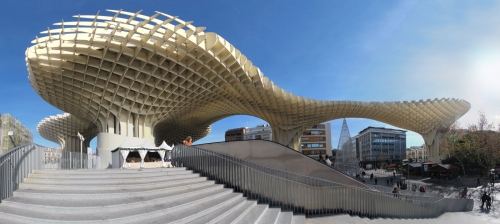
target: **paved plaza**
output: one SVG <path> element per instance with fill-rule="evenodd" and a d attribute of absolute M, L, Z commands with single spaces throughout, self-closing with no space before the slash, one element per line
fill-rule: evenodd
<path fill-rule="evenodd" d="M 435 194 L 439 194 L 447 198 L 460 198 L 462 189 L 467 186 L 468 190 L 467 197 L 474 200 L 474 209 L 469 212 L 446 213 L 435 219 L 384 219 L 380 218 L 371 220 L 366 218 L 354 217 L 347 215 L 341 215 L 326 217 L 309 218 L 307 223 L 319 224 L 317 223 L 331 223 L 335 222 L 350 223 L 403 223 L 416 223 L 420 224 L 433 223 L 462 223 L 466 224 L 479 223 L 500 223 L 500 189 L 500 183 L 496 183 L 492 190 L 488 184 L 488 179 L 480 179 L 482 184 L 476 188 L 477 180 L 477 176 L 474 176 L 461 178 L 461 181 L 453 180 L 432 180 L 426 177 L 425 178 L 413 176 L 410 176 L 410 185 L 414 183 L 420 186 L 425 186 L 428 193 Z M 394 176 L 392 172 L 385 172 L 385 170 L 377 169 L 377 171 L 373 170 L 367 170 L 364 179 L 367 184 L 374 185 L 375 183 L 374 179 L 377 178 L 377 185 L 387 186 L 387 179 L 393 178 L 393 184 L 387 187 L 395 187 L 397 182 L 403 176 L 399 173 Z M 491 192 L 493 200 L 491 210 L 481 209 L 481 204 L 480 197 L 484 191 Z M 375 175 L 373 181 L 369 178 L 372 173 Z"/>

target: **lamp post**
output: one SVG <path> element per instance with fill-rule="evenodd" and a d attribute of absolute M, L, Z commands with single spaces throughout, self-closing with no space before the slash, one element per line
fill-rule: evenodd
<path fill-rule="evenodd" d="M 490 171 L 491 179 L 491 183 L 492 187 L 490 188 L 492 192 L 494 188 L 495 169 L 491 169 Z"/>
<path fill-rule="evenodd" d="M 79 138 L 81 142 L 80 153 L 80 157 L 81 169 L 83 169 L 83 144 L 84 138 L 78 131 L 77 135 Z"/>

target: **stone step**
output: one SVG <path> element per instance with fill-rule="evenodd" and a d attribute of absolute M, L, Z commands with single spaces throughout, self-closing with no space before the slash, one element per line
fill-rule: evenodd
<path fill-rule="evenodd" d="M 281 212 L 281 208 L 269 208 L 267 204 L 258 204 L 253 200 L 248 200 L 241 194 L 217 184 L 184 168 L 154 168 L 150 169 L 63 170 L 39 170 L 29 176 L 11 198 L 4 200 L 0 206 L 0 223 L 151 223 L 290 223 L 306 223 L 305 215 L 295 215 L 291 212 Z"/>
<path fill-rule="evenodd" d="M 139 223 L 137 222 L 148 223 L 143 220 L 154 218 L 163 217 L 168 214 L 178 214 L 189 209 L 190 208 L 202 204 L 208 206 L 230 200 L 232 198 L 242 198 L 241 194 L 232 193 L 231 189 L 224 189 L 220 193 L 212 194 L 206 197 L 191 196 L 165 202 L 161 204 L 152 206 L 142 206 L 138 208 L 122 210 L 108 213 L 102 212 L 87 214 L 60 214 L 54 215 L 41 212 L 28 211 L 24 209 L 14 208 L 4 206 L 0 206 L 0 217 L 13 221 L 26 223 Z"/>
<path fill-rule="evenodd" d="M 141 223 L 188 223 L 211 213 L 239 199 L 243 198 L 243 195 L 238 193 L 233 193 L 226 196 L 212 200 L 208 202 L 198 204 L 177 212 L 168 214 L 169 215 L 163 215 L 152 219 L 141 221 Z"/>
<path fill-rule="evenodd" d="M 269 206 L 266 204 L 258 204 L 247 213 L 238 223 L 247 224 L 251 224 L 258 223 L 262 218 L 266 212 Z"/>
<path fill-rule="evenodd" d="M 276 223 L 281 212 L 281 208 L 268 208 L 266 212 L 262 218 L 259 222 L 259 224 L 274 224 Z M 303 223 L 305 223 L 305 218 L 304 221 Z"/>
<path fill-rule="evenodd" d="M 306 219 L 305 215 L 301 214 L 295 214 L 294 216 L 293 214 L 292 223 L 293 224 L 304 224 L 306 223 Z"/>
<path fill-rule="evenodd" d="M 232 213 L 227 216 L 223 219 L 218 222 L 218 223 L 223 224 L 228 224 L 232 223 L 236 224 L 252 209 L 257 205 L 257 201 L 251 200 L 247 200 L 244 205 L 243 205 L 236 210 Z"/>
<path fill-rule="evenodd" d="M 201 177 L 187 178 L 184 176 L 180 176 L 174 179 L 167 181 L 150 181 L 146 183 L 128 184 L 124 185 L 120 184 L 67 184 L 43 184 L 25 183 L 21 183 L 20 186 L 21 189 L 29 189 L 48 190 L 52 189 L 69 190 L 88 190 L 86 191 L 95 190 L 112 190 L 135 189 L 146 189 L 171 186 L 176 184 L 183 183 L 185 184 L 197 182 L 204 180 L 206 180 L 206 177 Z"/>
<path fill-rule="evenodd" d="M 124 178 L 147 177 L 154 177 L 168 175 L 180 175 L 194 173 L 190 170 L 184 170 L 176 170 L 170 171 L 170 170 L 158 172 L 145 172 L 123 173 L 88 173 L 84 172 L 80 173 L 74 173 L 70 174 L 70 173 L 55 174 L 39 173 L 35 173 L 29 174 L 28 178 L 35 178 L 62 179 L 71 178 L 75 179 L 86 178 L 98 179 L 115 178 Z"/>
<path fill-rule="evenodd" d="M 292 223 L 293 217 L 293 212 L 287 211 L 282 211 L 280 214 L 276 223 L 279 224 L 287 224 Z"/>
<path fill-rule="evenodd" d="M 219 209 L 197 219 L 189 223 L 192 224 L 202 224 L 211 223 L 209 224 L 217 223 L 221 220 L 226 217 L 245 204 L 247 201 L 245 197 L 241 197 L 243 198 L 238 199 L 231 203 Z"/>
<path fill-rule="evenodd" d="M 161 194 L 166 192 L 177 191 L 188 189 L 213 186 L 215 181 L 201 180 L 200 181 L 187 184 L 183 184 L 181 183 L 168 186 L 145 189 L 141 189 L 111 190 L 95 190 L 91 191 L 73 190 L 59 190 L 55 189 L 45 190 L 23 189 L 19 189 L 13 192 L 15 197 L 28 198 L 63 200 L 93 200 L 100 199 L 111 200 L 126 197 L 144 197 Z"/>
<path fill-rule="evenodd" d="M 196 173 L 192 173 L 188 174 L 163 175 L 152 177 L 132 177 L 110 178 L 95 178 L 80 178 L 76 177 L 64 178 L 26 178 L 24 183 L 43 184 L 55 184 L 76 185 L 80 185 L 115 184 L 124 184 L 147 183 L 153 181 L 155 182 L 173 180 L 183 178 L 190 178 L 199 177 L 200 175 Z"/>
<path fill-rule="evenodd" d="M 138 208 L 145 206 L 156 206 L 168 201 L 191 197 L 202 198 L 226 191 L 232 191 L 229 189 L 224 189 L 222 185 L 213 185 L 209 187 L 202 187 L 195 189 L 189 189 L 173 193 L 165 192 L 160 195 L 156 195 L 145 197 L 141 196 L 137 197 L 124 198 L 109 200 L 110 199 L 90 200 L 59 200 L 16 198 L 11 198 L 3 201 L 3 204 L 8 207 L 23 209 L 29 212 L 44 212 L 50 214 L 80 214 L 97 213 L 101 212 L 110 213 L 123 210 Z M 27 203 L 31 206 L 26 206 Z"/>

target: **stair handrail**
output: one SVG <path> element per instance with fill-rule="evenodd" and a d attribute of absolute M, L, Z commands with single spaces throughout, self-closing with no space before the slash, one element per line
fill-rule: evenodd
<path fill-rule="evenodd" d="M 472 210 L 474 200 L 464 199 L 457 201 L 453 199 L 404 195 L 394 195 L 390 193 L 359 188 L 321 179 L 309 177 L 260 165 L 252 162 L 209 150 L 191 146 L 177 145 L 172 151 L 172 162 L 178 166 L 184 166 L 208 178 L 242 193 L 248 198 L 296 212 L 311 215 L 346 213 L 370 217 L 413 218 L 426 218 L 437 217 L 444 212 Z M 257 183 L 256 179 L 262 179 L 264 183 Z M 354 198 L 346 198 L 349 196 Z"/>
<path fill-rule="evenodd" d="M 0 204 L 2 200 L 10 197 L 13 195 L 13 191 L 17 190 L 19 188 L 19 184 L 31 173 L 35 170 L 42 167 L 43 146 L 32 143 L 16 147 L 0 155 Z"/>

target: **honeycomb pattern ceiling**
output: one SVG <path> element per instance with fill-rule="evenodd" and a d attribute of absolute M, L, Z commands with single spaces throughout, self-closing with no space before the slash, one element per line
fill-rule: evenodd
<path fill-rule="evenodd" d="M 242 53 L 222 37 L 212 32 L 205 32 L 205 27 L 194 27 L 191 21 L 187 22 L 160 12 L 150 16 L 118 10 L 107 10 L 110 15 L 78 15 L 73 22 L 55 23 L 61 27 L 42 32 L 45 36 L 36 38 L 26 52 L 26 57 L 31 85 L 43 99 L 59 109 L 95 123 L 101 132 L 106 131 L 106 123 L 113 115 L 132 114 L 143 116 L 153 130 L 156 145 L 165 140 L 169 144 L 181 142 L 187 135 L 193 136 L 195 140 L 203 137 L 209 133 L 211 124 L 225 117 L 242 114 L 251 115 L 269 122 L 273 129 L 273 140 L 289 146 L 295 147 L 302 130 L 320 122 L 341 118 L 368 118 L 413 131 L 424 135 L 439 128 L 448 126 L 470 109 L 470 103 L 459 99 L 441 99 L 395 102 L 323 101 L 301 97 L 285 91 L 273 83 Z"/>
<path fill-rule="evenodd" d="M 75 117 L 68 113 L 64 114 L 59 114 L 55 116 L 51 116 L 42 120 L 37 126 L 37 132 L 44 138 L 48 140 L 59 144 L 63 149 L 66 143 L 66 139 L 71 136 L 72 137 L 77 137 L 78 131 L 88 142 L 98 134 L 97 126 L 93 123 L 89 121 Z"/>

